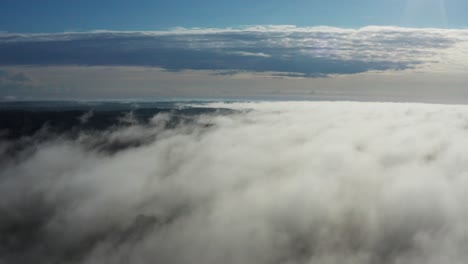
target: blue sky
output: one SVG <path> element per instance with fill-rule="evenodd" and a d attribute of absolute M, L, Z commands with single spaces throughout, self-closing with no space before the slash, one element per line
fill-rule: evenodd
<path fill-rule="evenodd" d="M 277 0 L 258 0 L 254 1 L 240 0 L 236 1 L 212 0 L 199 1 L 189 0 L 177 0 L 165 1 L 143 0 L 136 1 L 122 0 L 102 0 L 98 1 L 88 0 L 73 1 L 53 0 L 1 0 L 0 5 L 0 31 L 15 32 L 45 32 L 84 31 L 97 29 L 120 30 L 148 30 L 165 29 L 175 27 L 229 27 L 243 25 L 287 24 L 302 26 L 312 26 L 321 25 L 354 28 L 370 25 L 388 25 L 422 27 L 439 27 L 462 28 L 468 26 L 468 20 L 464 11 L 468 9 L 468 1 L 460 0 L 331 0 L 324 1 L 300 0 L 281 1 Z"/>

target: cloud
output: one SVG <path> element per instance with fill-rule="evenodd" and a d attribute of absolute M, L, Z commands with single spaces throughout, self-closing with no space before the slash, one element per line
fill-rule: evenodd
<path fill-rule="evenodd" d="M 31 88 L 32 81 L 25 73 L 21 72 L 15 72 L 3 70 L 0 69 L 0 94 L 8 93 L 13 92 L 11 93 L 15 93 L 19 91 Z"/>
<path fill-rule="evenodd" d="M 256 27 L 217 29 L 176 29 L 168 31 L 144 32 L 121 32 L 109 31 L 77 32 L 50 34 L 0 34 L 0 53 L 2 65 L 115 65 L 154 66 L 172 70 L 231 70 L 261 72 L 275 72 L 298 73 L 310 77 L 335 74 L 352 74 L 371 71 L 404 70 L 435 63 L 448 59 L 444 56 L 448 51 L 461 52 L 460 43 L 467 44 L 467 30 L 418 29 L 391 27 L 365 27 L 358 30 L 327 27 L 255 26 Z"/>
<path fill-rule="evenodd" d="M 271 57 L 271 55 L 259 52 L 260 53 L 256 53 L 241 51 L 234 51 L 230 53 L 233 54 L 242 56 L 246 56 L 263 57 Z"/>
<path fill-rule="evenodd" d="M 42 88 L 33 81 L 26 73 L 19 71 L 14 71 L 4 70 L 0 69 L 0 101 L 5 100 L 14 100 L 18 98 L 18 96 L 23 96 L 31 93 L 33 90 Z"/>
<path fill-rule="evenodd" d="M 466 206 L 467 171 L 466 140 L 468 108 L 464 106 L 417 104 L 331 102 L 266 102 L 262 103 L 213 103 L 202 106 L 216 111 L 193 115 L 186 121 L 169 124 L 176 115 L 170 112 L 157 114 L 148 123 L 109 128 L 91 133 L 83 131 L 73 140 L 64 135 L 30 144 L 12 160 L 0 166 L 0 262 L 11 263 L 191 263 L 463 263 L 467 256 L 466 250 L 468 210 Z M 125 140 L 148 139 L 145 143 L 115 152 L 102 152 L 88 143 L 101 139 Z M 228 108 L 236 111 L 225 113 L 216 112 L 217 108 Z M 99 116 L 95 111 L 88 122 Z M 1 144 L 15 144 L 12 140 Z"/>
<path fill-rule="evenodd" d="M 0 83 L 25 83 L 31 81 L 29 77 L 24 73 L 20 72 L 19 73 L 15 73 L 3 70 L 0 70 Z"/>

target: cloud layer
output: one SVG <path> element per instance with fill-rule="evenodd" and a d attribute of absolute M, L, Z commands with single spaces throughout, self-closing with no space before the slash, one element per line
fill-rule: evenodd
<path fill-rule="evenodd" d="M 114 65 L 155 66 L 171 70 L 205 70 L 228 71 L 277 72 L 288 73 L 292 76 L 314 77 L 335 74 L 351 74 L 372 71 L 400 70 L 413 68 L 446 60 L 445 54 L 449 51 L 458 53 L 460 43 L 467 44 L 467 30 L 416 29 L 393 27 L 367 27 L 356 30 L 326 27 L 316 27 L 302 28 L 291 26 L 257 26 L 237 29 L 175 29 L 170 31 L 150 32 L 124 32 L 102 31 L 75 33 L 41 34 L 0 34 L 0 64 L 5 65 Z"/>
<path fill-rule="evenodd" d="M 467 257 L 466 246 L 468 242 L 467 149 L 468 107 L 462 106 L 411 104 L 331 102 L 279 102 L 275 103 L 214 103 L 203 107 L 235 109 L 228 114 L 208 112 L 193 116 L 191 120 L 167 127 L 173 116 L 169 113 L 157 114 L 146 124 L 136 124 L 111 128 L 96 133 L 82 132 L 74 141 L 64 136 L 34 143 L 0 167 L 0 263 L 247 263 L 463 263 Z M 104 139 L 123 140 L 149 138 L 149 142 L 114 153 L 104 152 L 89 147 L 89 141 Z M 1 144 L 16 144 L 10 141 Z"/>

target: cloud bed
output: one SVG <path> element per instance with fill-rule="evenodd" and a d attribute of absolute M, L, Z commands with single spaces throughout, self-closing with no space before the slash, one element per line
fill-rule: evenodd
<path fill-rule="evenodd" d="M 170 113 L 157 114 L 148 124 L 135 124 L 94 133 L 84 132 L 73 141 L 64 136 L 36 142 L 3 162 L 0 171 L 0 263 L 247 263 L 463 263 L 467 257 L 468 229 L 467 187 L 468 108 L 464 106 L 382 103 L 321 102 L 213 103 L 204 107 L 235 109 L 230 114 L 202 113 L 191 120 L 167 127 L 172 117 Z M 145 143 L 114 153 L 100 151 L 89 143 L 100 139 L 125 141 L 143 139 Z M 3 141 L 1 150 L 16 143 Z"/>
<path fill-rule="evenodd" d="M 347 29 L 327 27 L 255 26 L 255 27 L 219 29 L 176 29 L 168 31 L 144 32 L 126 32 L 104 31 L 46 34 L 22 34 L 6 33 L 0 34 L 0 64 L 5 65 L 124 65 L 161 67 L 170 70 L 206 70 L 223 71 L 276 72 L 288 73 L 292 76 L 319 77 L 334 74 L 352 74 L 373 71 L 379 71 L 411 69 L 442 62 L 450 64 L 466 50 L 468 35 L 467 30 L 418 29 L 394 27 L 366 27 L 359 29 Z"/>

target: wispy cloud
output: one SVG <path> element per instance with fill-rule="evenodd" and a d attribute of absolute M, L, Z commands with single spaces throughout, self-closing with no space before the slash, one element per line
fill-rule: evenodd
<path fill-rule="evenodd" d="M 69 32 L 53 34 L 0 34 L 0 64 L 5 65 L 124 65 L 161 67 L 170 70 L 233 70 L 259 72 L 284 72 L 314 77 L 335 74 L 352 74 L 371 71 L 401 70 L 421 67 L 447 61 L 447 54 L 460 53 L 468 42 L 468 30 L 418 29 L 391 27 L 367 27 L 359 29 L 347 29 L 328 27 L 254 26 L 253 27 L 218 29 L 191 29 L 177 28 L 169 31 L 135 32 L 98 31 L 88 32 Z"/>

